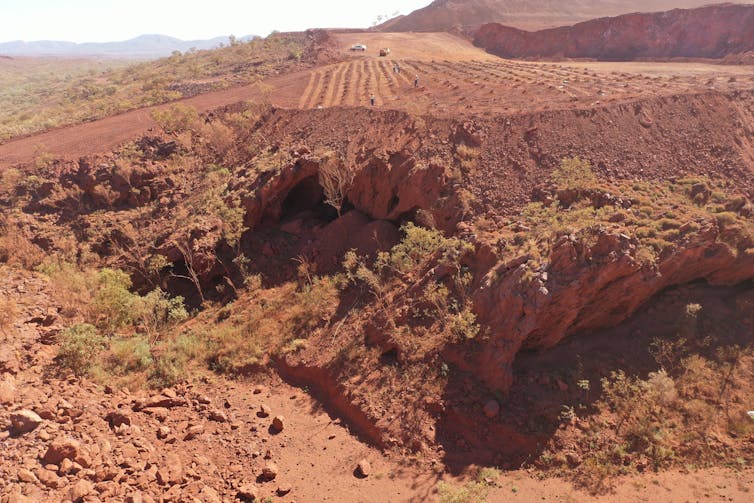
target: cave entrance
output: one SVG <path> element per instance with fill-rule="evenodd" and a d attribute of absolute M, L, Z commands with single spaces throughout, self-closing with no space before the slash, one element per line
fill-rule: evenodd
<path fill-rule="evenodd" d="M 311 217 L 328 222 L 335 220 L 338 217 L 336 209 L 326 203 L 324 191 L 320 184 L 317 176 L 313 175 L 302 180 L 291 189 L 284 200 L 281 206 L 280 219 L 282 221 L 295 217 L 304 212 L 310 212 Z"/>

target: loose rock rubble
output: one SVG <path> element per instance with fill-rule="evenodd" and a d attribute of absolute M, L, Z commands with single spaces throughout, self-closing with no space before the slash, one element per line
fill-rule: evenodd
<path fill-rule="evenodd" d="M 271 497 L 281 501 L 295 501 L 318 490 L 307 486 L 313 477 L 300 464 L 304 448 L 313 454 L 307 469 L 317 468 L 322 450 L 335 430 L 340 438 L 351 438 L 327 416 L 307 415 L 303 438 L 311 437 L 312 428 L 321 429 L 316 448 L 294 440 L 296 419 L 287 419 L 298 411 L 311 409 L 291 400 L 292 388 L 276 383 L 287 390 L 278 396 L 270 386 L 258 384 L 185 384 L 158 391 L 132 391 L 101 386 L 64 374 L 54 363 L 55 345 L 41 342 L 48 327 L 24 322 L 27 318 L 57 311 L 45 293 L 45 281 L 34 277 L 8 279 L 21 285 L 30 302 L 20 312 L 12 333 L 2 341 L 3 357 L 0 377 L 0 441 L 3 451 L 0 467 L 0 503 L 53 502 L 118 502 L 147 503 L 188 501 L 195 502 L 259 501 Z M 344 480 L 351 478 L 345 453 L 338 469 Z M 322 480 L 333 483 L 333 467 L 327 468 Z M 346 490 L 359 492 L 358 485 Z M 299 447 L 288 447 L 291 442 Z"/>

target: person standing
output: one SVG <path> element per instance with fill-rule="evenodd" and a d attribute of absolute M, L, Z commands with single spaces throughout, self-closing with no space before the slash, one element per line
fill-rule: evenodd
<path fill-rule="evenodd" d="M 374 94 L 371 94 L 370 96 L 370 100 L 371 106 L 375 106 L 376 99 Z"/>
<path fill-rule="evenodd" d="M 417 88 L 418 88 L 419 84 L 419 76 L 417 75 L 415 75 L 414 83 L 414 87 Z"/>

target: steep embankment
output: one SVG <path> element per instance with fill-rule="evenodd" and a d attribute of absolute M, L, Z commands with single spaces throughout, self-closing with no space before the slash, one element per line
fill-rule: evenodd
<path fill-rule="evenodd" d="M 494 54 L 508 58 L 592 58 L 600 60 L 631 60 L 639 58 L 720 58 L 747 53 L 754 50 L 754 6 L 728 4 L 685 10 L 678 9 L 666 12 L 646 14 L 630 14 L 617 17 L 592 20 L 572 26 L 532 32 L 495 24 L 484 25 L 475 34 L 474 43 Z"/>
<path fill-rule="evenodd" d="M 566 2 L 551 0 L 437 0 L 428 6 L 406 15 L 392 19 L 377 27 L 381 31 L 443 31 L 477 27 L 483 24 L 495 22 L 524 29 L 540 29 L 571 24 L 605 16 L 613 16 L 635 12 L 656 12 L 678 8 L 693 8 L 713 3 L 706 0 L 638 0 L 631 2 L 616 0 L 574 0 Z"/>

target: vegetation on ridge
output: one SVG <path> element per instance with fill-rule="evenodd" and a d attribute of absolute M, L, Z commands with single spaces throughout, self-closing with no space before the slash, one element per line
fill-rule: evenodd
<path fill-rule="evenodd" d="M 305 50 L 306 43 L 303 36 L 277 34 L 264 39 L 256 39 L 246 42 L 234 41 L 224 48 L 179 53 L 153 61 L 133 63 L 116 60 L 99 61 L 79 60 L 39 60 L 34 58 L 0 61 L 0 142 L 13 138 L 54 128 L 102 118 L 127 111 L 159 104 L 213 90 L 217 90 L 251 82 L 292 67 L 299 63 Z"/>

